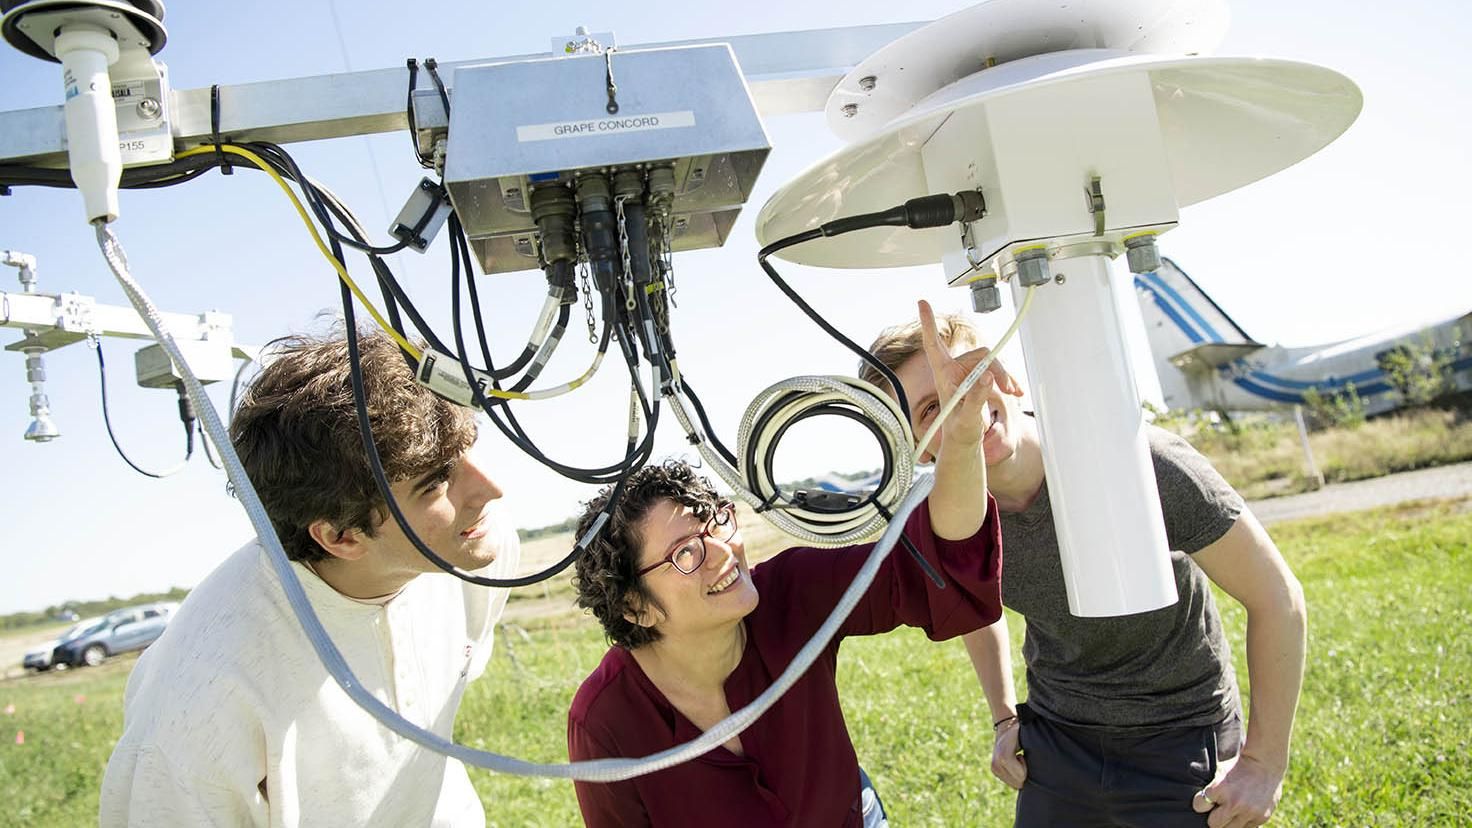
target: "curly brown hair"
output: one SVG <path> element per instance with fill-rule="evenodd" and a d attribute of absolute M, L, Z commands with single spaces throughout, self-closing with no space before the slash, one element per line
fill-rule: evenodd
<path fill-rule="evenodd" d="M 708 520 L 722 501 L 709 480 L 701 476 L 684 460 L 669 460 L 661 464 L 647 466 L 632 473 L 605 527 L 577 559 L 573 582 L 579 607 L 590 610 L 602 625 L 609 643 L 632 650 L 660 639 L 659 631 L 630 622 L 625 616 L 626 611 L 638 612 L 646 607 L 662 608 L 636 575 L 643 542 L 642 522 L 653 506 L 666 499 L 691 509 L 698 519 Z M 577 537 L 582 538 L 606 506 L 614 487 L 608 486 L 587 504 L 577 523 Z"/>
<path fill-rule="evenodd" d="M 276 340 L 269 345 L 269 361 L 245 391 L 230 423 L 231 440 L 274 525 L 289 559 L 308 562 L 327 558 L 327 552 L 309 535 L 309 525 L 323 519 L 339 530 L 358 529 L 372 537 L 388 512 L 372 476 L 358 427 L 345 333 L 340 331 L 324 337 L 297 335 Z M 363 332 L 358 336 L 369 417 L 386 476 L 392 482 L 418 478 L 453 462 L 475 442 L 476 428 L 472 411 L 443 400 L 418 384 L 397 345 L 383 332 Z"/>

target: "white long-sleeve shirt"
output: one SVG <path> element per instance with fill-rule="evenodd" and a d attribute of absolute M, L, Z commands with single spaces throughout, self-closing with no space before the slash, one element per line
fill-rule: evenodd
<path fill-rule="evenodd" d="M 388 730 L 352 701 L 326 672 L 288 604 L 280 582 L 259 544 L 254 541 L 237 551 L 190 593 L 163 636 L 141 657 L 129 679 L 125 697 L 125 730 L 109 762 L 101 792 L 101 826 L 220 825 L 295 826 L 483 826 L 485 813 L 461 763 L 420 747 Z M 410 721 L 449 739 L 465 686 L 484 671 L 491 652 L 494 628 L 508 598 L 507 590 L 482 588 L 439 573 L 418 576 L 387 602 L 363 602 L 340 595 L 302 564 L 292 563 L 319 618 L 363 687 Z M 483 574 L 506 577 L 515 572 L 521 551 L 515 533 L 507 527 L 498 558 Z"/>

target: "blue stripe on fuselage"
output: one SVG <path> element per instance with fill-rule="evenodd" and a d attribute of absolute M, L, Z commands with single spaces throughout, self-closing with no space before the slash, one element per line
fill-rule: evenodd
<path fill-rule="evenodd" d="M 1197 323 L 1210 339 L 1211 342 L 1224 342 L 1223 338 L 1205 318 L 1196 310 L 1194 306 L 1163 280 L 1158 273 L 1153 272 L 1143 275 L 1172 300 L 1179 305 L 1192 320 Z"/>
<path fill-rule="evenodd" d="M 1136 286 L 1148 292 L 1156 305 L 1187 337 L 1194 344 L 1204 342 L 1203 338 L 1161 295 L 1155 288 L 1137 275 L 1135 281 Z"/>

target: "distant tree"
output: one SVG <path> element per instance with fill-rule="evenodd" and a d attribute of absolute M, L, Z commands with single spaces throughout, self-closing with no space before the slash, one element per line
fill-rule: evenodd
<path fill-rule="evenodd" d="M 1304 405 L 1315 424 L 1320 427 L 1334 426 L 1352 429 L 1362 425 L 1366 418 L 1364 401 L 1358 393 L 1353 382 L 1345 383 L 1344 390 L 1326 395 L 1316 386 L 1308 388 L 1303 395 Z"/>
<path fill-rule="evenodd" d="M 1419 342 L 1404 343 L 1382 353 L 1377 358 L 1379 367 L 1385 372 L 1390 383 L 1399 394 L 1404 405 L 1413 407 L 1426 405 L 1447 393 L 1451 388 L 1451 370 L 1454 360 L 1455 349 L 1439 349 L 1430 335 L 1424 335 Z"/>
<path fill-rule="evenodd" d="M 128 598 L 110 596 L 105 600 L 85 601 L 67 601 L 40 611 L 21 612 L 0 616 L 0 629 L 7 630 L 21 629 L 55 622 L 62 612 L 70 610 L 83 617 L 103 615 L 118 609 L 141 604 L 168 601 L 181 601 L 188 595 L 188 590 L 180 587 L 174 587 L 164 592 L 139 594 Z"/>

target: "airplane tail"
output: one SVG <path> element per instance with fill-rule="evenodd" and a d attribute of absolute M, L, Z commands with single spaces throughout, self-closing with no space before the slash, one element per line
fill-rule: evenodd
<path fill-rule="evenodd" d="M 1218 407 L 1220 402 L 1211 398 L 1207 377 L 1216 369 L 1265 347 L 1245 332 L 1182 270 L 1170 258 L 1163 258 L 1161 267 L 1153 272 L 1134 276 L 1134 285 L 1164 400 L 1169 407 Z"/>

